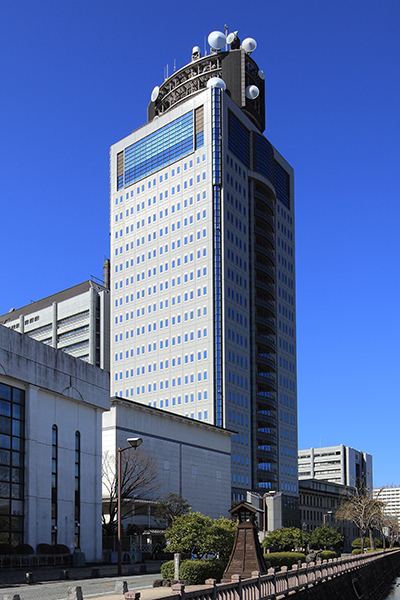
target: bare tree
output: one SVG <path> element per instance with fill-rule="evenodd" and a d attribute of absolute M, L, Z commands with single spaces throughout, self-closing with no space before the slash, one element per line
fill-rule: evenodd
<path fill-rule="evenodd" d="M 183 514 L 189 513 L 191 509 L 186 498 L 183 498 L 180 494 L 170 493 L 160 500 L 155 512 L 155 519 L 158 524 L 167 528 L 171 527 L 172 524 L 175 519 Z"/>
<path fill-rule="evenodd" d="M 364 553 L 365 538 L 368 532 L 370 538 L 371 546 L 371 550 L 375 550 L 375 540 L 373 534 L 374 528 L 380 528 L 380 524 L 383 514 L 383 504 L 378 498 L 374 498 L 370 489 L 362 485 L 360 488 L 354 488 L 352 493 L 347 494 L 345 498 L 336 512 L 335 517 L 337 521 L 344 520 L 353 522 L 359 530 L 361 539 L 361 553 Z"/>
<path fill-rule="evenodd" d="M 153 455 L 139 448 L 134 451 L 128 451 L 121 454 L 121 520 L 125 519 L 133 514 L 134 508 L 132 500 L 137 499 L 149 498 L 161 487 L 157 479 L 157 463 Z M 117 467 L 117 456 L 107 451 L 103 453 L 102 462 L 103 508 L 102 520 L 103 530 L 107 535 L 115 535 L 117 523 L 118 478 Z"/>
<path fill-rule="evenodd" d="M 389 547 L 391 550 L 394 546 L 395 542 L 399 540 L 400 536 L 400 526 L 397 517 L 390 515 L 384 515 L 382 522 L 382 530 L 384 542 L 387 536 L 389 543 Z"/>

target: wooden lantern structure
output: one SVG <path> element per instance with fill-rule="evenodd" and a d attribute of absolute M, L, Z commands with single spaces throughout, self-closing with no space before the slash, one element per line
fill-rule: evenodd
<path fill-rule="evenodd" d="M 233 549 L 227 567 L 223 575 L 223 581 L 230 581 L 233 575 L 240 575 L 243 579 L 252 577 L 253 572 L 267 573 L 267 568 L 265 562 L 259 540 L 257 527 L 255 521 L 257 514 L 263 512 L 247 502 L 243 501 L 229 511 L 233 519 L 239 520 Z"/>

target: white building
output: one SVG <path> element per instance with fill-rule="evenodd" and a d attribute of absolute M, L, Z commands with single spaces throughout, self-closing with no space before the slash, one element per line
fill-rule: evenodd
<path fill-rule="evenodd" d="M 8 327 L 80 359 L 109 371 L 110 328 L 109 323 L 109 290 L 99 283 L 89 280 L 18 309 L 12 309 L 6 314 L 0 317 L 0 324 Z"/>
<path fill-rule="evenodd" d="M 138 437 L 143 438 L 143 443 L 138 450 L 130 449 L 124 452 L 144 452 L 150 455 L 156 463 L 158 487 L 151 496 L 146 495 L 145 500 L 158 500 L 170 493 L 176 493 L 186 498 L 193 511 L 198 511 L 214 519 L 223 516 L 228 517 L 231 504 L 230 495 L 231 463 L 231 432 L 204 422 L 201 422 L 148 406 L 118 398 L 111 398 L 111 411 L 103 413 L 103 453 L 115 457 L 117 448 L 127 447 L 127 438 Z M 135 524 L 146 524 L 146 518 L 141 520 L 134 516 Z M 107 496 L 107 490 L 103 486 L 103 496 Z"/>
<path fill-rule="evenodd" d="M 378 500 L 385 504 L 384 511 L 386 515 L 396 518 L 400 525 L 400 486 L 393 485 L 386 487 L 373 489 L 373 496 L 380 499 Z"/>
<path fill-rule="evenodd" d="M 297 435 L 294 204 L 293 170 L 262 134 L 265 127 L 264 75 L 250 55 L 247 41 L 243 47 L 233 33 L 229 51 L 214 51 L 202 58 L 198 47 L 193 48 L 192 61 L 153 90 L 146 124 L 110 148 L 111 314 L 111 394 L 237 432 L 232 441 L 232 500 L 243 499 L 248 489 L 281 491 L 292 500 L 283 523 L 294 524 L 298 494 L 297 471 Z"/>
<path fill-rule="evenodd" d="M 299 480 L 307 479 L 311 479 L 328 481 L 346 486 L 357 487 L 363 484 L 372 490 L 373 485 L 372 458 L 370 454 L 364 453 L 343 445 L 319 448 L 311 448 L 304 450 L 299 450 L 298 455 Z"/>
<path fill-rule="evenodd" d="M 85 553 L 86 561 L 100 561 L 102 556 L 101 520 L 101 413 L 109 408 L 109 373 L 0 325 L 0 505 L 1 509 L 0 530 L 0 543 L 29 543 L 34 549 L 38 543 L 65 544 L 72 549 L 79 548 Z"/>

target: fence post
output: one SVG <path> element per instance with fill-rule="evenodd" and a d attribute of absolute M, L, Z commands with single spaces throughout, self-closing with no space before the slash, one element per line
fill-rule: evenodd
<path fill-rule="evenodd" d="M 254 571 L 251 573 L 251 577 L 253 578 L 257 578 L 256 584 L 256 588 L 258 592 L 257 600 L 261 600 L 261 575 L 260 571 Z"/>
<path fill-rule="evenodd" d="M 274 567 L 272 567 L 268 569 L 268 575 L 272 575 L 271 587 L 272 586 L 273 588 L 273 592 L 271 589 L 270 592 L 275 595 L 276 595 L 276 571 Z"/>
<path fill-rule="evenodd" d="M 217 580 L 215 579 L 207 579 L 205 582 L 205 584 L 213 587 L 213 591 L 212 596 L 213 600 L 216 600 L 217 596 L 217 586 L 216 588 Z"/>
<path fill-rule="evenodd" d="M 242 586 L 241 579 L 242 579 L 241 575 L 234 574 L 231 579 L 236 585 L 235 586 L 235 595 L 238 600 L 242 600 Z"/>

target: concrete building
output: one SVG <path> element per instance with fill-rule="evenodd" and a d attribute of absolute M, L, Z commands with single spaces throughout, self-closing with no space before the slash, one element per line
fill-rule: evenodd
<path fill-rule="evenodd" d="M 133 517 L 135 524 L 144 526 L 146 530 L 145 535 L 151 535 L 151 529 L 159 526 L 151 519 L 151 509 L 155 505 L 151 501 L 157 500 L 172 492 L 180 495 L 186 498 L 193 511 L 198 511 L 214 519 L 222 516 L 229 517 L 230 500 L 231 458 L 231 440 L 232 432 L 212 425 L 138 403 L 118 398 L 111 398 L 111 411 L 103 413 L 103 453 L 116 457 L 117 447 L 127 447 L 126 439 L 134 437 L 142 437 L 143 443 L 138 450 L 129 450 L 125 452 L 145 452 L 153 458 L 157 467 L 156 481 L 159 485 L 154 492 L 135 502 L 138 514 Z M 103 497 L 107 497 L 107 489 L 103 485 Z M 142 509 L 145 504 L 147 509 L 144 514 Z M 108 463 L 115 466 L 115 459 Z"/>
<path fill-rule="evenodd" d="M 340 504 L 347 495 L 354 489 L 344 485 L 313 479 L 299 480 L 300 502 L 299 506 L 300 510 L 301 526 L 304 532 L 310 532 L 324 524 L 330 527 L 335 527 L 344 537 L 344 541 L 343 552 L 351 552 L 353 540 L 359 537 L 359 530 L 353 523 L 345 521 L 336 521 L 336 512 Z"/>
<path fill-rule="evenodd" d="M 400 525 L 400 486 L 391 485 L 386 487 L 380 488 L 373 488 L 373 494 L 374 498 L 380 498 L 378 499 L 385 504 L 384 511 L 386 515 L 396 518 Z"/>
<path fill-rule="evenodd" d="M 371 491 L 373 486 L 372 457 L 370 454 L 364 453 L 343 445 L 319 448 L 311 448 L 304 450 L 299 450 L 298 455 L 298 460 L 299 480 L 308 479 L 312 479 L 328 481 L 346 486 L 357 487 L 364 483 Z"/>
<path fill-rule="evenodd" d="M 101 413 L 109 408 L 109 373 L 0 325 L 0 421 L 1 425 L 0 446 L 0 543 L 29 543 L 34 549 L 38 543 L 65 544 L 72 549 L 79 548 L 85 553 L 87 561 L 100 561 L 102 556 L 101 520 Z"/>
<path fill-rule="evenodd" d="M 27 335 L 32 338 L 103 369 L 109 371 L 110 328 L 109 323 L 109 290 L 99 283 L 89 280 L 43 299 L 32 303 L 19 309 L 11 309 L 7 314 L 0 316 L 0 324 Z"/>
<path fill-rule="evenodd" d="M 111 391 L 113 395 L 238 432 L 232 439 L 232 501 L 243 500 L 248 490 L 278 491 L 290 498 L 285 523 L 294 525 L 298 499 L 297 444 L 294 197 L 293 170 L 263 134 L 265 123 L 264 74 L 251 56 L 252 40 L 241 41 L 232 33 L 229 51 L 212 50 L 203 58 L 198 47 L 193 48 L 191 62 L 175 72 L 152 92 L 147 123 L 110 148 L 111 320 Z M 224 35 L 212 35 L 209 43 L 225 48 Z"/>

